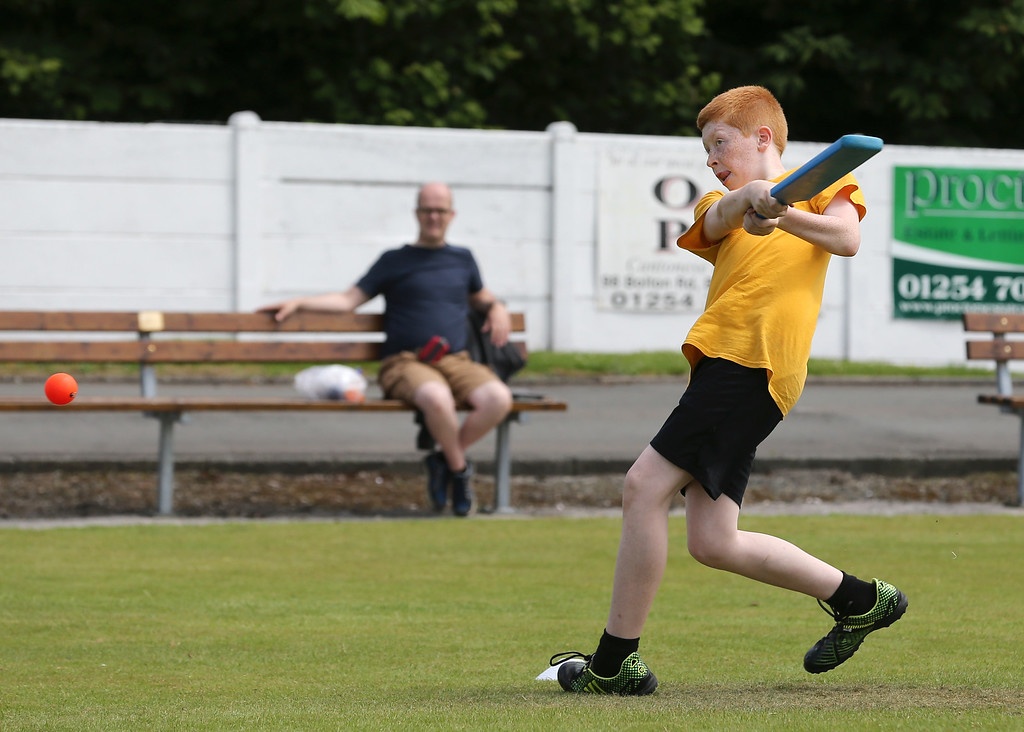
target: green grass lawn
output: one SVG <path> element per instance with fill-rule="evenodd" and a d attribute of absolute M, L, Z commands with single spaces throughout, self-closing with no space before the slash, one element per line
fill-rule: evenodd
<path fill-rule="evenodd" d="M 688 373 L 688 364 L 679 350 L 668 350 L 617 354 L 539 351 L 531 352 L 527 366 L 515 378 L 519 380 L 553 378 L 592 378 L 612 376 L 648 377 L 653 376 L 678 376 Z M 956 365 L 928 367 L 918 367 L 876 362 L 812 359 L 807 363 L 810 376 L 946 378 L 972 377 L 981 379 L 993 378 L 994 370 Z M 256 380 L 288 380 L 308 364 L 190 364 L 180 365 L 162 364 L 157 367 L 161 378 L 196 379 L 200 380 L 219 379 L 235 381 Z M 81 379 L 137 380 L 139 367 L 129 364 L 75 364 L 45 363 L 41 364 L 6 364 L 0 377 L 43 380 L 51 373 L 69 369 Z M 375 378 L 379 364 L 375 362 L 350 364 L 362 369 L 368 377 Z"/>
<path fill-rule="evenodd" d="M 850 662 L 822 677 L 804 673 L 801 656 L 831 625 L 813 600 L 701 567 L 685 554 L 684 520 L 674 516 L 671 564 L 643 640 L 642 653 L 662 682 L 657 694 L 646 698 L 593 698 L 563 694 L 554 682 L 534 681 L 553 652 L 576 649 L 590 653 L 603 627 L 620 523 L 612 518 L 495 518 L 243 523 L 0 530 L 0 635 L 0 730 L 681 729 L 1020 729 L 1024 724 L 1021 611 L 1024 602 L 1024 516 L 893 516 L 747 517 L 743 527 L 784 536 L 833 563 L 866 578 L 879 574 L 900 586 L 911 598 L 908 613 L 895 627 L 873 634 Z"/>

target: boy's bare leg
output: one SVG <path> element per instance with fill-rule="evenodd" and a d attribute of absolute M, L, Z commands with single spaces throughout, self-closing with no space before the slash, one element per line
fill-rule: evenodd
<path fill-rule="evenodd" d="M 686 495 L 686 518 L 688 551 L 698 561 L 710 567 L 727 571 L 765 583 L 825 600 L 832 596 L 842 581 L 843 572 L 784 540 L 770 535 L 738 530 L 739 505 L 724 495 L 715 501 L 695 482 L 688 489 Z"/>
<path fill-rule="evenodd" d="M 851 657 L 868 633 L 898 621 L 907 607 L 906 596 L 885 582 L 866 583 L 846 574 L 778 537 L 738 529 L 739 506 L 725 495 L 714 501 L 688 472 L 676 467 L 648 446 L 627 473 L 623 496 L 623 523 L 606 632 L 593 656 L 567 660 L 559 667 L 558 680 L 564 690 L 575 692 L 600 690 L 604 693 L 649 694 L 657 687 L 657 680 L 635 651 L 665 570 L 668 548 L 668 516 L 675 493 L 685 486 L 688 551 L 702 564 L 852 608 L 856 600 L 863 607 L 857 610 L 860 625 L 845 626 L 843 619 L 807 653 L 803 667 L 812 674 L 828 671 Z"/>
<path fill-rule="evenodd" d="M 668 515 L 673 499 L 682 485 L 693 480 L 691 476 L 665 459 L 648 445 L 627 473 L 623 493 L 623 522 L 614 580 L 611 604 L 606 628 L 608 633 L 619 638 L 636 638 L 640 636 L 664 573 L 668 549 Z"/>
<path fill-rule="evenodd" d="M 824 600 L 832 596 L 842 580 L 842 572 L 784 540 L 769 535 L 738 530 L 739 505 L 723 495 L 715 502 L 690 475 L 668 461 L 648 446 L 627 473 L 623 496 L 623 523 L 607 628 L 609 634 L 622 638 L 635 638 L 640 636 L 664 573 L 668 549 L 668 514 L 675 494 L 685 485 L 687 538 L 689 552 L 703 564 Z"/>

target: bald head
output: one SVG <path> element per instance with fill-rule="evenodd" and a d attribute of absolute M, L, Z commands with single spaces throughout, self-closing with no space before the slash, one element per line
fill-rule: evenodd
<path fill-rule="evenodd" d="M 421 246 L 438 248 L 445 245 L 445 238 L 447 229 L 453 218 L 455 213 L 452 207 L 453 198 L 451 190 L 447 184 L 439 182 L 431 182 L 423 185 L 418 191 L 416 214 L 419 225 L 419 233 L 417 245 Z"/>
<path fill-rule="evenodd" d="M 435 202 L 444 200 L 444 207 L 451 208 L 452 200 L 452 193 L 450 187 L 446 184 L 442 182 L 429 182 L 422 185 L 417 194 L 417 207 L 427 207 L 424 203 L 424 199 Z M 431 207 L 435 203 L 429 203 Z"/>

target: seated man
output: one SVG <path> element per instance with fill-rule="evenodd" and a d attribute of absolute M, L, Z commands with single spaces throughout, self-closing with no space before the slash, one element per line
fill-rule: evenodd
<path fill-rule="evenodd" d="M 444 511 L 450 490 L 454 514 L 466 517 L 472 508 L 472 466 L 465 451 L 505 419 L 513 403 L 510 389 L 487 367 L 472 361 L 466 351 L 469 307 L 487 315 L 483 330 L 497 347 L 507 343 L 511 324 L 506 307 L 485 287 L 471 250 L 446 243 L 446 232 L 455 215 L 450 188 L 442 183 L 427 183 L 418 191 L 416 214 L 420 230 L 415 243 L 384 252 L 359 281 L 344 292 L 300 297 L 260 309 L 273 312 L 279 322 L 298 310 L 350 312 L 381 293 L 386 301 L 385 338 L 378 381 L 386 398 L 400 399 L 421 411 L 426 426 L 440 449 L 427 455 L 428 491 L 434 510 Z M 470 410 L 460 427 L 456 407 L 466 406 Z"/>

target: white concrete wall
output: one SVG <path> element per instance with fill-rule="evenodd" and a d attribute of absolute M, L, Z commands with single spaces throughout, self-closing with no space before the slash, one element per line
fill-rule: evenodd
<path fill-rule="evenodd" d="M 79 309 L 248 310 L 298 294 L 345 288 L 355 281 L 380 252 L 415 237 L 414 197 L 421 182 L 444 179 L 454 187 L 457 216 L 449 232 L 450 241 L 474 248 L 487 284 L 514 307 L 527 312 L 531 349 L 617 352 L 676 349 L 697 314 L 609 312 L 595 306 L 600 155 L 609 145 L 704 160 L 700 139 L 583 134 L 563 122 L 542 133 L 271 123 L 243 111 L 224 126 L 105 124 L 0 119 L 0 309 Z M 889 146 L 857 172 L 869 205 L 860 255 L 833 262 L 813 356 L 931 364 L 962 363 L 964 339 L 958 321 L 894 321 L 891 295 L 892 167 L 900 165 L 1024 168 L 1024 152 Z M 785 159 L 794 168 L 824 146 L 792 142 Z M 701 184 L 709 188 L 716 182 L 708 171 Z"/>
<path fill-rule="evenodd" d="M 220 127 L 3 121 L 0 127 L 0 307 L 7 309 L 132 309 L 145 306 L 214 309 L 229 305 L 232 275 L 231 164 L 230 131 Z"/>

